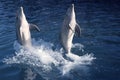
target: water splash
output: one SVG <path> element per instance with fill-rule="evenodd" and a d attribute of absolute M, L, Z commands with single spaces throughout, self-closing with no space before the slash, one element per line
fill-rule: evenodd
<path fill-rule="evenodd" d="M 41 39 L 37 41 L 36 42 L 33 38 L 32 43 L 33 43 L 33 47 L 28 49 L 24 48 L 25 47 L 18 45 L 20 44 L 16 42 L 18 41 L 15 41 L 14 46 L 15 51 L 15 55 L 14 56 L 9 58 L 5 58 L 4 61 L 7 64 L 16 64 L 20 66 L 26 66 L 30 68 L 36 72 L 36 73 L 41 75 L 44 79 L 56 79 L 61 76 L 65 76 L 65 75 L 69 74 L 70 71 L 76 69 L 76 68 L 80 68 L 80 66 L 85 65 L 90 65 L 93 59 L 96 59 L 93 56 L 93 54 L 88 54 L 81 56 L 76 55 L 72 53 L 66 54 L 65 56 L 67 57 L 63 57 L 63 53 L 62 50 L 54 50 L 51 48 L 55 45 L 54 44 L 46 42 Z M 79 47 L 79 49 L 83 50 L 83 45 L 79 44 L 76 44 L 72 46 L 75 47 Z M 33 77 L 35 77 L 34 75 Z"/>
<path fill-rule="evenodd" d="M 34 80 L 36 78 L 36 74 L 29 68 L 25 70 L 26 77 L 25 75 L 24 80 Z"/>

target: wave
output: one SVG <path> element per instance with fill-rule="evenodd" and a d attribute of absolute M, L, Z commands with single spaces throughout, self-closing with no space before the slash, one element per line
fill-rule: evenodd
<path fill-rule="evenodd" d="M 53 51 L 53 47 L 55 47 L 55 45 L 51 43 L 47 42 L 45 42 L 45 41 L 41 39 L 37 41 L 33 39 L 32 38 L 33 47 L 32 47 L 28 49 L 27 49 L 22 46 L 16 41 L 14 43 L 15 55 L 13 57 L 5 58 L 4 61 L 6 64 L 14 65 L 12 64 L 22 67 L 28 67 L 32 70 L 30 71 L 28 68 L 27 72 L 30 73 L 32 71 L 36 73 L 37 74 L 39 74 L 43 78 L 47 80 L 48 79 L 53 80 L 51 79 L 56 79 L 60 77 L 64 77 L 64 76 L 69 74 L 71 70 L 79 69 L 81 66 L 90 65 L 91 63 L 95 58 L 94 59 L 93 54 L 86 54 L 82 56 L 79 56 L 73 53 L 67 54 L 65 54 L 66 57 L 62 56 L 64 55 L 62 47 L 59 51 L 58 49 L 54 50 Z M 76 43 L 77 44 L 73 44 L 73 48 L 79 48 L 79 50 L 83 50 L 84 46 L 82 44 Z M 33 77 L 34 77 L 34 78 L 30 80 L 33 80 L 35 77 L 35 73 L 34 76 L 33 75 L 33 73 L 31 73 Z M 31 77 L 31 75 L 28 76 Z"/>

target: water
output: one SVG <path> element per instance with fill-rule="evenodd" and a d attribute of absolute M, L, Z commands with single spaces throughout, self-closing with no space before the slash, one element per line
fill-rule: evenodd
<path fill-rule="evenodd" d="M 61 0 L 62 1 L 54 0 L 46 0 L 42 1 L 38 0 L 32 1 L 34 0 L 22 0 L 18 1 L 12 0 L 7 1 L 3 0 L 0 0 L 0 80 L 28 80 L 29 77 L 30 79 L 31 80 L 48 80 L 46 79 L 53 80 L 119 80 L 120 78 L 120 53 L 119 55 L 120 49 L 120 9 L 120 2 L 116 0 L 112 1 L 113 0 L 100 1 L 102 0 L 75 0 L 75 8 L 77 19 L 78 25 L 79 23 L 82 29 L 82 34 L 80 38 L 75 37 L 73 41 L 72 55 L 67 55 L 70 59 L 70 60 L 63 57 L 62 55 L 63 51 L 61 47 L 59 45 L 59 34 L 62 23 L 67 9 L 70 6 L 71 2 L 70 0 L 69 1 Z M 25 49 L 16 42 L 15 21 L 16 12 L 19 6 L 23 5 L 26 16 L 28 21 L 32 23 L 37 24 L 41 30 L 40 32 L 32 31 L 31 32 L 32 36 L 32 40 L 34 45 L 33 49 L 29 50 Z"/>

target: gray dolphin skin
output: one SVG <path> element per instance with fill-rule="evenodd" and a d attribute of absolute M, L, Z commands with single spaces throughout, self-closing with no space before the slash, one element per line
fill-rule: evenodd
<path fill-rule="evenodd" d="M 35 29 L 39 31 L 41 30 L 36 26 L 37 25 L 31 24 L 28 23 L 23 10 L 23 7 L 20 7 L 17 13 L 16 22 L 16 34 L 18 42 L 23 46 L 27 47 L 31 47 L 32 43 L 31 45 L 31 36 L 30 29 Z"/>
<path fill-rule="evenodd" d="M 69 7 L 71 8 L 68 8 L 65 18 L 63 22 L 63 24 L 61 30 L 60 36 L 61 40 L 61 43 L 66 52 L 69 53 L 71 52 L 72 42 L 74 35 L 75 34 L 76 36 L 76 33 L 79 37 L 80 35 L 80 31 L 81 33 L 80 26 L 77 24 L 76 19 L 74 8 L 74 4 L 73 4 Z"/>

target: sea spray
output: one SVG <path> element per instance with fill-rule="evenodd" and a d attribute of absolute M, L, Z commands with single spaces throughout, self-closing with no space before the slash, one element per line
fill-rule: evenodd
<path fill-rule="evenodd" d="M 55 51 L 51 48 L 56 45 L 53 44 L 48 42 L 45 42 L 45 41 L 41 39 L 37 41 L 33 39 L 32 41 L 33 45 L 34 46 L 30 49 L 26 49 L 18 43 L 15 40 L 14 47 L 15 51 L 15 55 L 13 57 L 5 58 L 4 61 L 6 64 L 14 65 L 15 63 L 16 65 L 24 67 L 24 66 L 30 68 L 36 72 L 36 74 L 42 75 L 41 76 L 45 79 L 57 79 L 57 77 L 64 76 L 70 73 L 71 70 L 76 70 L 74 69 L 79 68 L 84 65 L 84 66 L 86 65 L 90 65 L 91 63 L 95 58 L 94 59 L 93 54 L 86 54 L 82 56 L 79 56 L 73 53 L 67 54 L 66 55 L 67 58 L 63 57 L 63 55 L 61 54 L 63 54 L 61 50 L 55 50 Z M 78 46 L 81 51 L 83 49 L 83 45 L 79 44 L 75 45 L 73 43 L 74 47 L 77 47 Z M 67 59 L 68 58 L 70 59 Z"/>

